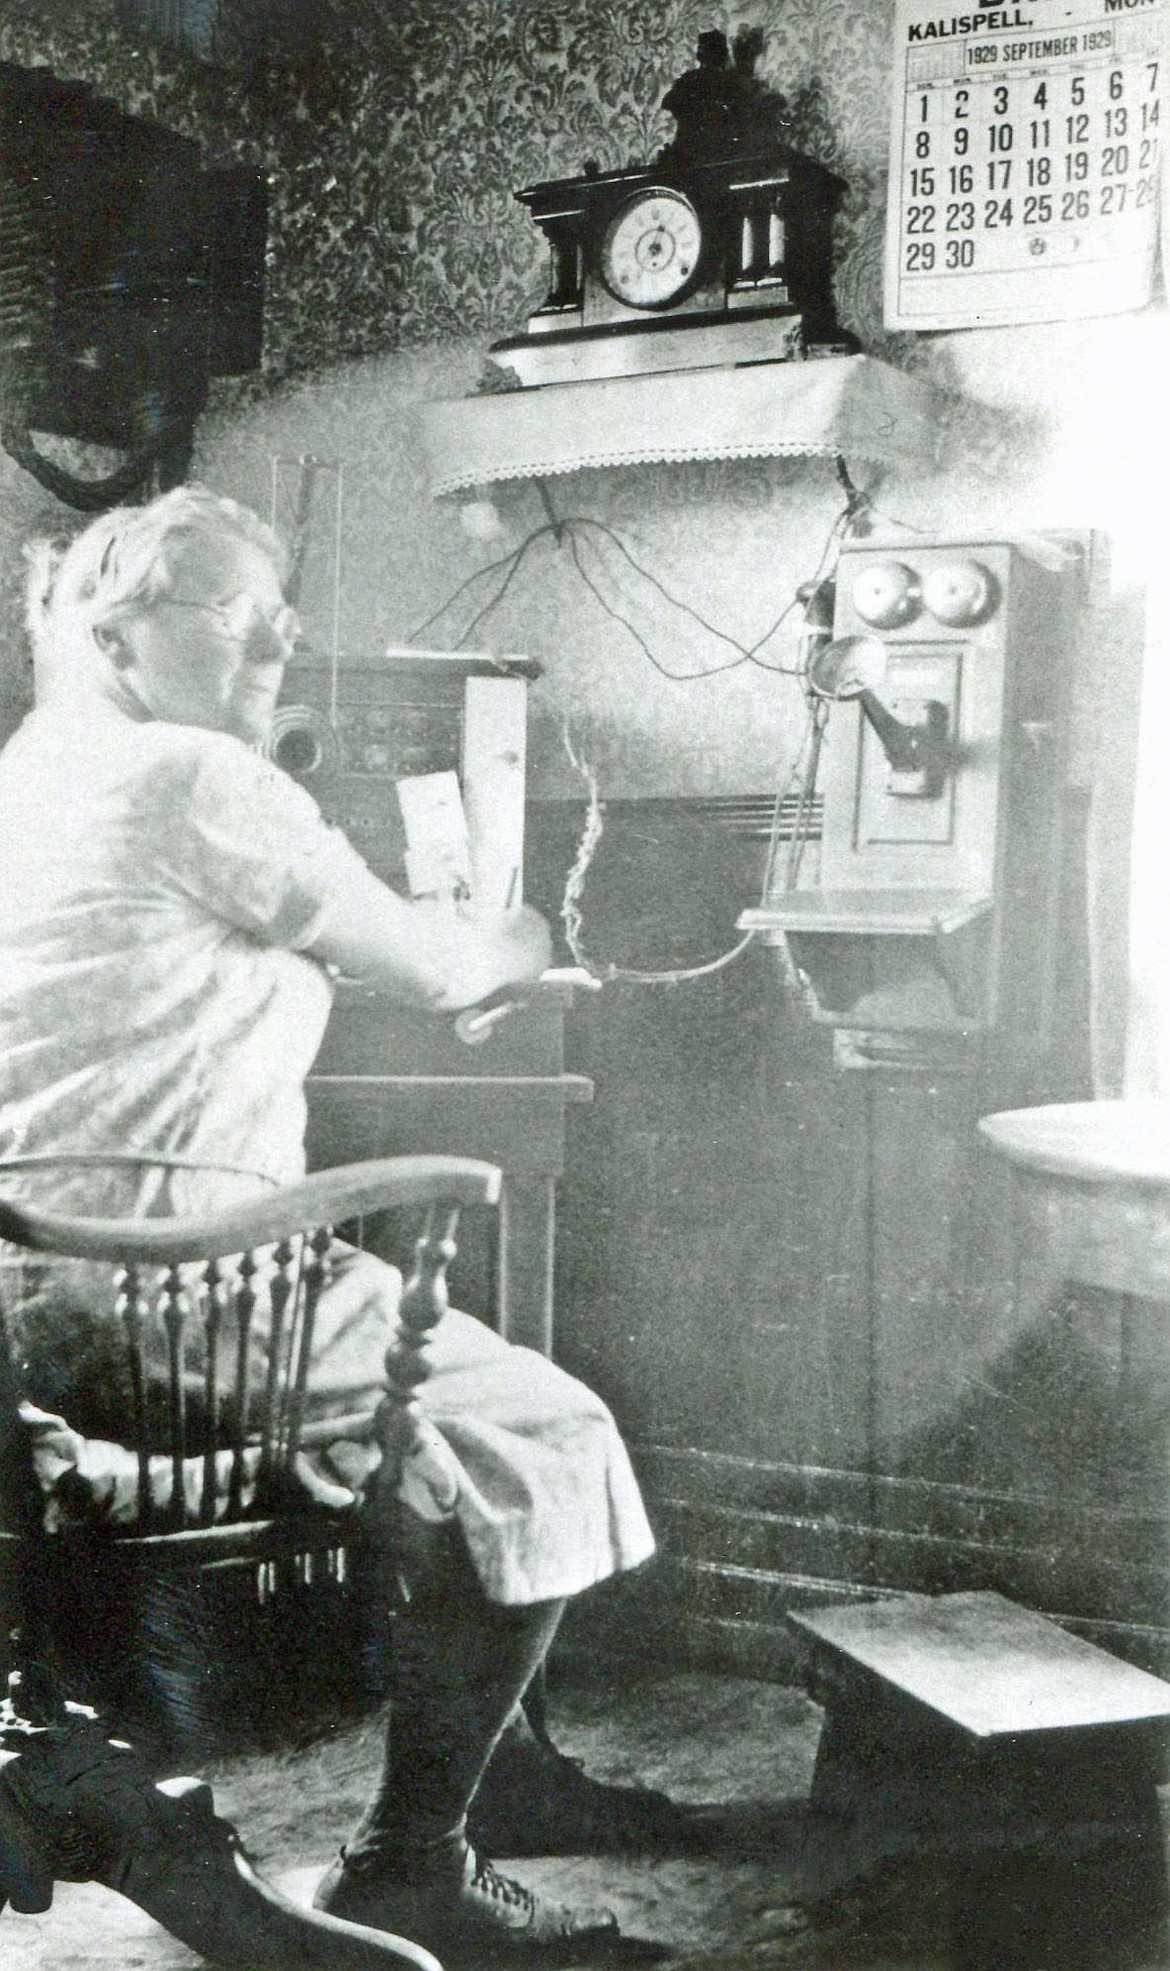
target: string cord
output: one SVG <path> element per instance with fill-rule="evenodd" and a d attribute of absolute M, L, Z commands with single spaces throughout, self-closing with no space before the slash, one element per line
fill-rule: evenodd
<path fill-rule="evenodd" d="M 565 750 L 573 769 L 585 783 L 587 798 L 586 818 L 566 880 L 560 910 L 567 945 L 575 961 L 593 976 L 605 980 L 613 977 L 614 967 L 598 969 L 585 957 L 581 942 L 583 927 L 582 895 L 585 881 L 604 830 L 604 821 L 597 776 L 592 766 L 575 748 L 567 715 L 562 715 L 562 738 Z"/>
<path fill-rule="evenodd" d="M 588 515 L 558 516 L 544 481 L 537 482 L 548 520 L 529 532 L 515 548 L 469 575 L 435 611 L 408 634 L 412 643 L 439 621 L 484 578 L 504 572 L 489 599 L 478 608 L 455 641 L 458 650 L 501 603 L 531 550 L 547 536 L 567 549 L 576 573 L 603 611 L 630 634 L 654 669 L 673 682 L 687 682 L 721 674 L 749 663 L 777 675 L 804 676 L 808 642 L 802 634 L 796 665 L 766 663 L 758 655 L 802 600 L 806 618 L 811 601 L 833 577 L 841 543 L 853 530 L 863 531 L 873 510 L 869 497 L 853 484 L 841 457 L 836 465 L 847 499 L 825 538 L 812 579 L 801 594 L 794 594 L 762 636 L 750 645 L 719 629 L 641 563 L 615 528 Z M 634 572 L 648 582 L 671 605 L 736 653 L 726 661 L 689 672 L 677 672 L 661 662 L 637 626 L 606 596 L 580 556 L 590 530 L 612 544 Z M 755 930 L 748 930 L 719 956 L 694 966 L 644 969 L 594 961 L 584 950 L 583 890 L 605 829 L 597 772 L 575 746 L 566 714 L 562 714 L 562 738 L 568 759 L 586 787 L 586 817 L 565 884 L 560 911 L 566 942 L 575 962 L 602 983 L 677 984 L 718 973 L 736 961 L 754 940 Z M 796 760 L 773 801 L 761 894 L 763 904 L 770 893 L 779 848 L 784 799 L 795 782 L 799 787 L 786 874 L 786 889 L 794 886 L 805 846 L 811 835 L 820 750 L 828 707 L 808 699 L 805 733 Z M 597 541 L 589 540 L 602 567 Z"/>
<path fill-rule="evenodd" d="M 562 740 L 570 763 L 585 784 L 587 800 L 586 819 L 566 881 L 560 912 L 567 945 L 576 963 L 601 983 L 679 984 L 721 971 L 740 957 L 757 933 L 748 929 L 734 945 L 714 959 L 691 967 L 647 970 L 596 961 L 583 949 L 583 888 L 604 831 L 604 813 L 596 771 L 575 746 L 568 718 L 562 713 Z M 815 765 L 809 758 L 814 745 L 814 723 L 817 713 L 827 709 L 810 702 L 802 744 L 786 778 L 780 780 L 773 800 L 760 891 L 761 907 L 770 897 L 780 841 L 784 802 L 795 785 L 800 798 L 793 833 L 801 829 L 801 813 L 805 814 L 805 839 L 810 838 L 815 784 Z"/>
<path fill-rule="evenodd" d="M 718 972 L 737 960 L 757 934 L 750 928 L 730 948 L 716 958 L 694 967 L 645 970 L 608 964 L 600 966 L 583 950 L 583 887 L 603 833 L 604 823 L 596 773 L 574 747 L 566 717 L 563 722 L 563 738 L 570 761 L 587 786 L 587 815 L 578 848 L 566 882 L 561 911 L 567 943 L 576 963 L 602 982 L 621 981 L 642 984 L 679 984 Z M 784 797 L 794 784 L 799 788 L 785 875 L 785 890 L 795 888 L 807 843 L 811 839 L 821 750 L 829 713 L 829 704 L 814 698 L 806 689 L 806 723 L 800 748 L 786 781 L 781 784 L 774 799 L 760 897 L 761 907 L 769 900 L 779 846 Z M 834 577 L 840 546 L 855 524 L 865 525 L 869 508 L 866 500 L 863 518 L 858 514 L 864 496 L 847 499 L 846 507 L 837 515 L 824 542 L 812 580 L 804 591 L 805 624 L 796 674 L 807 673 L 807 616 L 813 600 Z M 576 543 L 570 534 L 569 545 L 579 572 L 591 588 L 577 554 Z M 763 641 L 802 598 L 795 595 Z M 735 667 L 743 658 L 713 668 L 723 670 Z M 855 491 L 844 473 L 848 493 Z"/>
<path fill-rule="evenodd" d="M 587 791 L 587 818 L 566 881 L 560 912 L 568 947 L 577 965 L 603 983 L 680 984 L 719 972 L 734 962 L 754 939 L 755 931 L 746 931 L 732 947 L 713 959 L 694 966 L 647 970 L 594 961 L 582 948 L 583 920 L 582 891 L 604 831 L 603 812 L 596 772 L 575 748 L 567 718 L 562 728 L 563 743 L 571 764 L 585 783 Z M 774 808 L 773 831 L 777 828 L 781 796 L 777 796 Z"/>

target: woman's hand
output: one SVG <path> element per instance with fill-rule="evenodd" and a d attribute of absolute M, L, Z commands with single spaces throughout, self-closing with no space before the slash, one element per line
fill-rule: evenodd
<path fill-rule="evenodd" d="M 522 904 L 503 911 L 480 908 L 473 898 L 456 904 L 456 909 L 488 939 L 497 939 L 514 950 L 517 964 L 521 969 L 503 983 L 518 983 L 538 977 L 549 965 L 552 952 L 551 934 L 546 919 L 530 905 Z"/>
<path fill-rule="evenodd" d="M 482 910 L 472 901 L 403 898 L 363 867 L 327 907 L 310 950 L 321 961 L 408 1004 L 422 1005 L 436 1011 L 459 1011 L 508 986 L 534 980 L 548 966 L 552 938 L 544 918 L 526 904 L 503 912 Z"/>

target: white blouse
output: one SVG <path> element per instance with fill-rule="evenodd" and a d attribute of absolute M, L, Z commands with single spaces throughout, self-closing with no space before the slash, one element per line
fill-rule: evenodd
<path fill-rule="evenodd" d="M 284 1182 L 303 1173 L 304 1080 L 319 1046 L 332 998 L 327 973 L 308 955 L 326 899 L 363 866 L 345 837 L 324 821 L 313 799 L 282 772 L 232 736 L 133 717 L 99 698 L 57 699 L 32 712 L 0 756 L 0 1156 L 57 1151 L 146 1150 L 236 1166 Z M 192 1210 L 223 1201 L 226 1187 L 177 1179 L 110 1177 L 108 1193 L 98 1196 L 89 1170 L 52 1188 L 53 1202 L 84 1193 L 88 1210 Z"/>

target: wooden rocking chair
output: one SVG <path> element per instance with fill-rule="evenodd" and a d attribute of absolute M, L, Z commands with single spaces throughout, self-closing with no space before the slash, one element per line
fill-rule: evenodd
<path fill-rule="evenodd" d="M 349 1554 L 376 1520 L 378 1552 L 389 1552 L 402 1519 L 398 1493 L 419 1417 L 418 1390 L 427 1375 L 426 1341 L 446 1307 L 446 1275 L 461 1207 L 497 1204 L 501 1173 L 491 1164 L 448 1156 L 417 1156 L 366 1162 L 330 1170 L 239 1205 L 196 1217 L 96 1219 L 47 1211 L 4 1198 L 4 1174 L 38 1163 L 111 1162 L 110 1158 L 16 1159 L 0 1165 L 0 1236 L 35 1266 L 46 1255 L 111 1263 L 133 1413 L 131 1431 L 133 1508 L 114 1524 L 45 1526 L 43 1502 L 31 1470 L 27 1409 L 21 1412 L 18 1374 L 5 1396 L 0 1375 L 0 1567 L 0 1604 L 15 1602 L 25 1679 L 52 1663 L 73 1696 L 120 1714 L 106 1674 L 84 1682 L 99 1603 L 149 1633 L 173 1631 L 191 1605 L 192 1575 L 250 1580 L 261 1605 L 321 1587 L 343 1600 Z M 316 1309 L 335 1258 L 334 1226 L 350 1227 L 369 1213 L 408 1208 L 426 1211 L 413 1273 L 404 1288 L 399 1333 L 385 1361 L 386 1396 L 367 1418 L 313 1423 L 306 1414 Z M 377 1441 L 382 1461 L 361 1509 L 315 1503 L 298 1480 L 298 1462 L 317 1440 L 364 1434 Z M 192 1692 L 207 1676 L 197 1650 L 185 1678 L 157 1665 L 152 1687 L 161 1695 L 166 1749 L 209 1750 Z M 60 1643 L 51 1641 L 66 1604 L 83 1630 L 81 1658 L 62 1672 Z M 249 1341 L 267 1334 L 267 1369 L 256 1388 Z M 192 1339 L 203 1385 L 191 1398 Z M 270 1662 L 261 1672 L 280 1691 L 280 1666 Z"/>

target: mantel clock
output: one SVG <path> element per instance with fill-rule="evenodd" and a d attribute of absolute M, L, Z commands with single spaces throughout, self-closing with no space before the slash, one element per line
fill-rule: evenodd
<path fill-rule="evenodd" d="M 762 37 L 749 31 L 738 36 L 732 60 L 722 33 L 700 36 L 697 67 L 678 79 L 663 100 L 679 124 L 677 135 L 650 164 L 603 172 L 591 165 L 578 177 L 541 182 L 515 193 L 547 238 L 550 261 L 549 291 L 521 334 L 492 346 L 492 360 L 523 384 L 797 357 L 820 348 L 854 348 L 836 325 L 831 285 L 832 223 L 845 184 L 823 165 L 791 147 L 785 101 L 753 74 Z"/>

